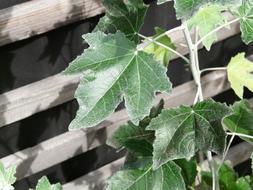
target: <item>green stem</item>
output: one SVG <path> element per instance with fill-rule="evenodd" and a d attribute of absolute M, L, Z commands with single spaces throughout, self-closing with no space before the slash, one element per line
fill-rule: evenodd
<path fill-rule="evenodd" d="M 222 71 L 227 70 L 227 67 L 215 67 L 211 68 L 207 68 L 200 71 L 200 74 L 203 74 L 205 72 L 212 71 L 216 71 L 221 70 Z"/>
<path fill-rule="evenodd" d="M 228 131 L 227 135 L 237 136 L 241 137 L 250 138 L 248 139 L 253 139 L 253 136 L 240 133 L 229 133 Z"/>
<path fill-rule="evenodd" d="M 197 94 L 198 98 L 195 98 L 195 103 L 199 101 L 203 101 L 204 97 L 203 96 L 203 92 L 201 84 L 201 74 L 199 64 L 198 50 L 198 46 L 195 44 L 193 44 L 189 29 L 186 23 L 183 23 L 184 28 L 183 32 L 189 48 L 190 59 L 190 63 L 191 69 L 193 76 L 195 82 L 197 86 Z M 210 169 L 212 173 L 212 190 L 219 190 L 218 172 L 217 172 L 215 164 L 213 161 L 212 155 L 213 154 L 209 151 L 206 152 Z"/>

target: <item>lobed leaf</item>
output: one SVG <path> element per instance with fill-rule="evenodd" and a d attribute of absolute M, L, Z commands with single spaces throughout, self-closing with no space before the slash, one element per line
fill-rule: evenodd
<path fill-rule="evenodd" d="M 35 190 L 62 190 L 62 188 L 61 184 L 57 183 L 58 184 L 52 184 L 54 185 L 50 184 L 50 183 L 46 176 L 43 177 L 39 180 Z"/>
<path fill-rule="evenodd" d="M 169 162 L 165 164 L 157 170 L 152 170 L 152 163 L 150 160 L 145 167 L 139 168 L 128 168 L 124 170 L 119 171 L 110 178 L 108 182 L 107 190 L 144 190 L 142 189 L 149 190 L 186 190 L 180 167 L 173 162 Z"/>
<path fill-rule="evenodd" d="M 143 3 L 143 0 L 130 0 L 126 1 L 122 0 L 103 0 L 103 3 L 106 9 L 106 15 L 102 18 L 100 20 L 96 28 L 95 27 L 95 31 L 101 31 L 107 33 L 115 33 L 119 30 L 125 34 L 129 39 L 138 43 L 139 39 L 137 34 L 140 30 L 143 24 L 146 13 L 148 7 Z"/>
<path fill-rule="evenodd" d="M 228 80 L 229 80 L 231 84 L 231 88 L 234 90 L 238 97 L 239 96 L 242 100 L 243 96 L 244 86 L 248 88 L 251 91 L 253 91 L 253 73 L 252 75 L 253 69 L 253 63 L 247 59 L 245 57 L 245 53 L 239 53 L 239 54 L 232 58 L 230 62 L 227 67 Z"/>
<path fill-rule="evenodd" d="M 174 56 L 174 55 L 172 52 L 165 48 L 161 46 L 156 44 L 157 43 L 151 43 L 146 47 L 144 48 L 144 52 L 151 54 L 153 54 L 157 61 L 161 62 L 163 65 L 167 66 L 169 62 Z M 176 48 L 176 47 L 172 42 L 170 38 L 166 35 L 155 41 L 162 43 L 160 44 L 162 44 L 175 50 Z M 152 35 L 152 39 L 154 39 L 162 34 L 166 32 L 165 30 L 158 27 L 156 27 L 155 30 L 156 33 L 153 37 Z"/>
<path fill-rule="evenodd" d="M 208 150 L 221 154 L 224 150 L 225 146 L 225 142 L 226 136 L 221 124 L 222 118 L 228 114 L 230 110 L 226 105 L 214 102 L 213 100 L 208 100 L 198 103 L 192 107 L 180 106 L 179 108 L 175 108 L 164 110 L 162 112 L 157 118 L 153 119 L 147 129 L 150 130 L 155 130 L 155 134 L 156 138 L 153 145 L 154 150 L 153 155 L 153 165 L 154 169 L 158 168 L 165 163 L 171 160 L 185 158 L 189 160 L 193 157 L 196 151 L 201 150 L 205 151 Z"/>
<path fill-rule="evenodd" d="M 8 168 L 5 168 L 3 164 L 0 161 L 0 190 L 14 190 L 14 187 L 12 186 L 15 182 L 16 181 L 16 177 L 14 176 L 16 172 L 16 166 L 12 166 Z"/>
<path fill-rule="evenodd" d="M 136 125 L 138 125 L 139 121 L 149 114 L 156 91 L 170 92 L 171 88 L 171 84 L 166 74 L 166 68 L 156 62 L 152 56 L 144 52 L 138 51 L 136 49 L 136 45 L 131 41 L 127 39 L 123 33 L 119 32 L 107 35 L 101 32 L 97 32 L 83 36 L 90 46 L 84 53 L 71 63 L 69 67 L 64 72 L 70 74 L 79 73 L 83 73 L 88 71 L 92 71 L 93 78 L 83 76 L 76 92 L 75 96 L 79 103 L 79 109 L 75 118 L 70 125 L 69 129 L 76 129 L 86 127 L 91 127 L 96 125 L 109 116 L 115 109 L 124 97 L 126 108 L 131 121 Z"/>

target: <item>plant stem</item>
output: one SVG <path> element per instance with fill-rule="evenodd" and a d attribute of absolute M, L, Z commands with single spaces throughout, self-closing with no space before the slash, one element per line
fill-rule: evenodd
<path fill-rule="evenodd" d="M 232 137 L 235 136 L 243 137 L 251 139 L 253 139 L 253 136 L 239 133 L 229 133 L 228 131 L 227 135 L 232 135 Z"/>
<path fill-rule="evenodd" d="M 227 22 L 224 24 L 218 27 L 210 32 L 204 36 L 199 40 L 198 41 L 195 45 L 198 47 L 203 41 L 204 40 L 210 36 L 210 35 L 214 34 L 220 30 L 228 26 L 229 26 L 234 23 L 240 20 L 241 19 L 237 18 L 232 20 L 228 22 Z"/>
<path fill-rule="evenodd" d="M 221 162 L 218 170 L 219 170 L 223 163 L 224 163 L 229 150 L 235 137 L 235 135 L 231 135 L 233 136 L 231 137 L 227 146 L 224 154 Z"/>
<path fill-rule="evenodd" d="M 196 103 L 199 101 L 203 101 L 204 97 L 203 96 L 203 92 L 201 84 L 201 74 L 199 64 L 198 50 L 198 46 L 195 44 L 193 44 L 191 37 L 190 32 L 188 28 L 186 23 L 183 23 L 184 28 L 183 32 L 189 48 L 190 60 L 191 72 L 192 70 L 193 77 L 198 89 L 197 92 L 196 99 L 195 97 L 194 103 Z M 213 163 L 212 153 L 209 151 L 207 151 L 207 156 L 210 169 L 212 173 L 212 189 L 215 190 L 219 190 L 219 186 L 218 175 L 215 165 L 214 161 Z M 195 35 L 195 39 L 196 41 L 196 37 Z"/>
<path fill-rule="evenodd" d="M 187 63 L 189 64 L 190 62 L 190 60 L 186 57 L 180 53 L 169 47 L 159 42 L 154 40 L 155 39 L 150 38 L 138 33 L 139 36 L 144 39 L 152 43 L 154 43 L 170 51 L 180 57 Z M 137 50 L 141 50 L 145 48 L 144 47 L 141 47 Z"/>
<path fill-rule="evenodd" d="M 224 70 L 222 71 L 227 70 L 227 67 L 214 67 L 212 68 L 207 68 L 200 71 L 201 74 L 205 73 L 203 72 L 213 71 Z"/>

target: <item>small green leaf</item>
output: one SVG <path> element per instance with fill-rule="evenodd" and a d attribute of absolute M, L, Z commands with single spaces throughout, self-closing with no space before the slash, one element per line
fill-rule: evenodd
<path fill-rule="evenodd" d="M 119 30 L 124 33 L 129 39 L 138 43 L 139 39 L 137 34 L 140 30 L 144 21 L 144 19 L 148 6 L 144 5 L 143 0 L 130 0 L 126 1 L 122 0 L 103 0 L 103 3 L 106 9 L 106 15 L 102 18 L 100 20 L 96 28 L 95 27 L 95 31 L 99 30 L 106 33 L 115 33 Z"/>
<path fill-rule="evenodd" d="M 48 177 L 43 176 L 45 177 L 43 177 L 39 180 L 35 190 L 62 190 L 62 188 L 61 184 L 58 183 L 56 184 L 51 185 L 48 179 L 46 178 Z"/>
<path fill-rule="evenodd" d="M 223 118 L 223 123 L 226 128 L 232 132 L 237 133 L 253 136 L 253 111 L 251 110 L 249 102 L 245 101 L 247 100 L 243 100 L 239 102 L 236 102 L 233 106 L 233 113 L 230 115 Z M 244 137 L 240 137 L 243 139 L 252 144 L 253 144 L 253 139 L 246 138 Z"/>
<path fill-rule="evenodd" d="M 14 187 L 12 186 L 15 182 L 16 181 L 16 177 L 14 176 L 16 172 L 16 167 L 14 166 L 12 166 L 6 169 L 5 167 L 4 169 L 4 165 L 0 162 L 0 190 L 14 190 Z"/>
<path fill-rule="evenodd" d="M 189 160 L 194 155 L 196 151 L 201 150 L 205 151 L 208 150 L 221 154 L 224 150 L 225 146 L 225 138 L 226 136 L 221 124 L 221 119 L 225 116 L 230 112 L 229 108 L 223 104 L 217 103 L 212 100 L 206 100 L 191 107 L 181 106 L 179 108 L 175 108 L 164 110 L 162 112 L 157 118 L 153 119 L 147 129 L 150 130 L 155 130 L 156 139 L 153 145 L 154 150 L 153 157 L 153 166 L 155 169 L 159 167 L 168 161 L 178 159 L 185 158 Z"/>
<path fill-rule="evenodd" d="M 149 114 L 156 91 L 171 92 L 171 84 L 166 74 L 166 68 L 160 64 L 157 63 L 152 56 L 144 52 L 136 50 L 136 46 L 133 42 L 128 40 L 123 33 L 119 32 L 107 35 L 101 32 L 97 32 L 83 36 L 90 46 L 82 55 L 72 62 L 65 72 L 70 74 L 77 73 L 83 73 L 91 70 L 94 74 L 94 80 L 88 81 L 84 76 L 82 78 L 75 95 L 79 103 L 79 109 L 75 118 L 70 125 L 69 129 L 76 129 L 86 127 L 92 127 L 99 123 L 108 117 L 120 103 L 124 96 L 126 109 L 131 121 L 137 126 L 141 120 Z"/>
<path fill-rule="evenodd" d="M 225 190 L 251 190 L 249 180 L 247 180 L 247 177 L 243 177 L 239 178 L 233 169 L 230 162 L 227 161 L 220 167 L 219 172 L 219 181 L 220 189 Z M 210 187 L 212 187 L 212 176 L 211 172 L 209 172 L 203 171 L 205 172 L 201 172 L 203 183 Z"/>
<path fill-rule="evenodd" d="M 128 168 L 124 170 L 119 171 L 110 178 L 108 182 L 107 190 L 138 190 L 136 189 L 145 190 L 181 190 L 185 190 L 185 186 L 180 167 L 173 162 L 169 162 L 165 164 L 157 170 L 152 170 L 152 163 L 150 160 L 145 167 L 139 168 Z"/>
<path fill-rule="evenodd" d="M 175 163 L 181 168 L 181 172 L 185 182 L 187 188 L 188 187 L 194 186 L 196 177 L 198 172 L 197 171 L 197 164 L 195 159 L 192 159 L 188 161 L 189 160 L 183 159 L 178 159 L 180 160 L 175 160 Z"/>
<path fill-rule="evenodd" d="M 151 44 L 144 48 L 144 52 L 151 54 L 153 54 L 157 61 L 161 62 L 163 65 L 167 66 L 169 62 L 174 56 L 174 55 L 172 52 L 167 49 L 161 46 L 154 43 L 149 43 Z M 170 38 L 166 35 L 156 40 L 162 44 L 175 50 L 176 48 L 176 47 L 172 42 Z M 167 31 L 158 27 L 156 27 L 155 30 L 156 34 L 151 38 L 153 39 L 157 37 Z"/>
<path fill-rule="evenodd" d="M 248 0 L 247 0 L 242 4 L 243 5 L 239 7 L 238 11 L 238 15 L 240 19 L 240 27 L 242 34 L 242 40 L 247 44 L 248 44 L 253 41 L 253 6 L 253 2 Z"/>
<path fill-rule="evenodd" d="M 242 99 L 243 97 L 243 91 L 244 86 L 248 88 L 251 91 L 253 91 L 253 73 L 252 75 L 253 69 L 253 63 L 247 59 L 245 57 L 245 53 L 239 53 L 239 54 L 232 58 L 230 62 L 227 67 L 228 79 L 230 81 L 232 89 L 233 89 L 238 96 Z"/>
<path fill-rule="evenodd" d="M 153 149 L 152 145 L 154 138 L 154 132 L 152 131 L 147 131 L 146 128 L 149 124 L 152 118 L 156 117 L 161 111 L 163 108 L 164 102 L 162 99 L 159 104 L 151 109 L 151 112 L 149 116 L 145 118 L 140 122 L 139 126 L 134 125 L 132 122 L 127 122 L 129 123 L 120 127 L 113 133 L 112 137 L 108 140 L 108 144 L 113 147 L 117 149 L 125 148 L 131 153 L 137 156 L 152 156 Z"/>
<path fill-rule="evenodd" d="M 223 25 L 226 21 L 224 17 L 221 12 L 225 9 L 223 6 L 216 4 L 208 4 L 200 8 L 200 9 L 192 18 L 188 20 L 188 25 L 189 29 L 197 28 L 199 33 L 200 38 L 202 38 L 219 26 Z M 217 36 L 216 33 L 214 33 L 205 38 L 202 42 L 204 46 L 205 46 L 207 50 L 210 50 L 210 48 L 213 43 L 213 42 L 217 40 Z"/>

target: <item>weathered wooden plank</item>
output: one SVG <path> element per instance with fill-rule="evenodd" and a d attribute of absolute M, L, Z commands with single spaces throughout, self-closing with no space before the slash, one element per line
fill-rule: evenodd
<path fill-rule="evenodd" d="M 64 76 L 61 74 L 56 75 L 35 83 L 22 87 L 4 94 L 0 95 L 0 127 L 10 124 L 14 122 L 28 117 L 34 114 L 56 106 L 66 102 L 73 99 L 75 90 L 79 82 L 79 76 Z M 188 54 L 188 49 L 181 44 L 186 44 L 182 32 L 178 31 L 171 34 L 172 41 L 174 41 L 178 48 L 178 51 L 183 54 Z M 231 25 L 231 30 L 225 29 L 221 30 L 218 34 L 218 41 L 229 37 L 239 33 L 239 27 L 237 22 Z M 228 19 L 231 21 L 232 17 L 228 15 Z M 88 4 L 88 0 L 83 1 Z M 0 17 L 0 25 L 1 23 L 1 15 Z M 42 3 L 41 0 L 37 1 Z M 43 3 L 49 0 L 43 1 Z M 63 0 L 59 1 L 62 2 Z M 80 0 L 76 1 L 79 2 Z M 1 36 L 0 39 L 1 42 Z"/>
<path fill-rule="evenodd" d="M 99 14 L 103 13 L 104 9 L 102 5 L 100 0 L 34 0 L 23 3 L 4 9 L 0 10 L 0 26 L 1 30 L 0 37 L 0 45 L 4 45 L 13 42 L 25 39 L 36 35 L 41 34 L 64 25 L 95 16 Z"/>
<path fill-rule="evenodd" d="M 106 179 L 110 177 L 114 173 L 120 169 L 120 168 L 123 164 L 125 160 L 126 159 L 122 158 L 111 163 L 106 165 L 107 166 L 102 167 L 97 170 L 90 173 L 71 182 L 64 185 L 63 186 L 63 190 L 100 190 L 104 189 Z"/>
<path fill-rule="evenodd" d="M 124 160 L 123 159 L 119 159 L 103 167 L 99 168 L 99 169 L 88 174 L 75 180 L 63 185 L 63 190 L 74 190 L 72 189 L 79 190 L 103 190 L 105 186 L 106 180 L 107 179 L 111 176 L 124 164 Z M 227 158 L 227 160 L 230 160 L 233 166 L 235 166 L 248 160 L 253 150 L 253 146 L 245 142 L 243 142 L 239 144 L 232 147 L 228 153 Z M 208 170 L 208 164 L 206 160 L 204 167 Z M 221 159 L 216 158 L 215 158 L 219 163 Z"/>
<path fill-rule="evenodd" d="M 106 124 L 103 123 L 97 127 L 93 128 L 88 131 L 86 130 L 82 130 L 69 132 L 43 142 L 31 148 L 26 149 L 6 157 L 1 160 L 7 168 L 9 165 L 17 165 L 17 177 L 20 179 L 26 176 L 31 175 L 63 161 L 87 151 L 95 147 L 105 143 L 106 138 L 111 135 L 114 130 L 128 120 L 128 117 L 125 110 L 117 111 L 108 119 Z M 166 107 L 177 106 L 183 104 L 189 105 L 192 104 L 195 96 L 196 88 L 194 82 L 190 81 L 180 86 L 176 87 L 170 95 L 162 94 L 158 95 L 156 99 L 156 104 L 162 97 L 166 103 Z M 229 85 L 226 81 L 226 76 L 224 72 L 213 72 L 203 77 L 203 89 L 205 98 L 211 97 L 228 89 Z M 106 128 L 102 127 L 106 125 Z"/>

